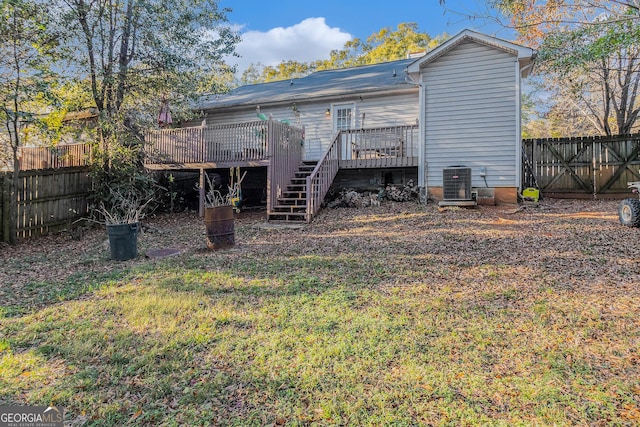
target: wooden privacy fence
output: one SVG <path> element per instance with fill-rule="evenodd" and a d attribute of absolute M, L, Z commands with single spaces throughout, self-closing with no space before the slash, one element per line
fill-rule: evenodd
<path fill-rule="evenodd" d="M 88 215 L 88 198 L 91 182 L 87 168 L 68 168 L 59 170 L 42 170 L 20 171 L 17 186 L 17 222 L 16 227 L 17 237 L 29 237 L 44 234 L 70 226 L 77 219 Z M 9 241 L 9 225 L 10 183 L 11 173 L 1 173 L 0 178 L 0 184 L 3 190 L 0 211 L 0 234 L 3 241 Z"/>
<path fill-rule="evenodd" d="M 91 160 L 91 145 L 82 143 L 76 144 L 67 144 L 54 147 L 20 147 L 18 152 L 20 164 L 20 170 L 30 170 L 56 168 L 80 167 L 89 165 Z"/>
<path fill-rule="evenodd" d="M 640 134 L 606 137 L 597 137 L 530 139 L 523 141 L 523 187 L 537 186 L 544 194 L 568 197 L 588 194 L 594 196 L 628 193 L 627 182 L 640 181 Z"/>

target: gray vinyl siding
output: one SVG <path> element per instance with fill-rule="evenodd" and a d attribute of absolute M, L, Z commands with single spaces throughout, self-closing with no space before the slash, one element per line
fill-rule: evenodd
<path fill-rule="evenodd" d="M 516 57 L 505 51 L 474 42 L 464 42 L 445 55 L 426 65 L 422 73 L 422 80 L 425 84 L 425 151 L 427 186 L 442 186 L 442 169 L 454 165 L 464 165 L 472 168 L 472 186 L 517 187 L 517 123 L 518 117 Z M 480 167 L 486 167 L 486 184 L 479 175 Z"/>
<path fill-rule="evenodd" d="M 329 146 L 334 136 L 332 117 L 325 116 L 326 110 L 331 109 L 332 105 L 353 103 L 355 107 L 355 129 L 363 127 L 362 114 L 365 114 L 364 127 L 366 128 L 415 124 L 419 116 L 418 90 L 416 89 L 409 93 L 397 95 L 360 97 L 356 96 L 351 99 L 327 100 L 315 102 L 296 102 L 296 107 L 300 114 L 297 119 L 292 108 L 293 102 L 288 105 L 269 106 L 264 104 L 260 106 L 261 113 L 276 120 L 288 120 L 292 126 L 305 126 L 305 160 L 318 160 Z M 205 113 L 207 125 L 233 124 L 259 120 L 256 113 L 256 106 L 245 109 L 231 109 L 211 110 Z M 196 126 L 201 124 L 202 119 L 192 121 L 189 125 Z"/>

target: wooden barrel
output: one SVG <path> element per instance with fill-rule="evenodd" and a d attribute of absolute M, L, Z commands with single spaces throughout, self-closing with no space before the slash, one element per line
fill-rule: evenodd
<path fill-rule="evenodd" d="M 205 208 L 204 222 L 206 227 L 207 243 L 208 248 L 214 250 L 222 249 L 230 247 L 235 244 L 235 237 L 234 218 L 233 207 L 229 205 Z"/>

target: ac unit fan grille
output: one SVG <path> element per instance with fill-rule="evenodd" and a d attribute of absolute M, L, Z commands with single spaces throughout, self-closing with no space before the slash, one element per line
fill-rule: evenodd
<path fill-rule="evenodd" d="M 463 167 L 452 167 L 443 169 L 443 200 L 456 200 L 461 201 L 472 200 L 471 183 L 471 168 Z"/>

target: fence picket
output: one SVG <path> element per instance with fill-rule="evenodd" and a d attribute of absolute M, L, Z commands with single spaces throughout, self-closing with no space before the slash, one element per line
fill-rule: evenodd
<path fill-rule="evenodd" d="M 74 168 L 20 171 L 18 177 L 16 197 L 17 207 L 15 222 L 17 237 L 25 238 L 48 233 L 66 227 L 75 220 L 86 216 L 89 212 L 88 199 L 90 187 L 90 179 L 87 168 Z M 3 190 L 0 202 L 0 241 L 9 241 L 10 225 L 9 207 L 10 203 L 10 184 L 9 173 L 2 173 L 0 177 L 0 186 Z"/>
<path fill-rule="evenodd" d="M 523 151 L 526 161 L 523 161 L 522 182 L 523 187 L 537 186 L 546 194 L 557 193 L 565 196 L 585 194 L 597 195 L 628 193 L 627 182 L 640 180 L 640 134 L 605 137 L 557 138 L 523 140 Z"/>

